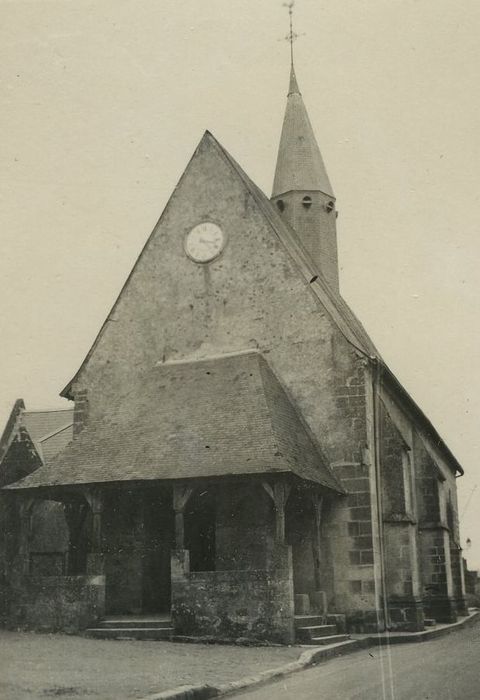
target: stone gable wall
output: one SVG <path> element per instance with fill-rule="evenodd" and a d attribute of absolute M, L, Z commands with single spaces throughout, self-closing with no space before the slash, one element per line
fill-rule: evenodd
<path fill-rule="evenodd" d="M 354 465 L 357 480 L 348 502 L 330 510 L 330 523 L 325 523 L 325 585 L 333 605 L 355 609 L 374 607 L 373 558 L 368 470 L 362 462 L 366 442 L 365 391 L 363 361 L 334 324 L 238 176 L 213 145 L 204 141 L 177 187 L 88 360 L 72 388 L 77 399 L 76 430 L 90 421 L 103 421 L 114 394 L 127 395 L 144 370 L 164 361 L 191 361 L 254 348 L 262 353 L 313 433 L 329 463 Z M 187 231 L 204 219 L 220 224 L 228 239 L 222 255 L 207 265 L 196 264 L 185 255 L 183 245 Z M 339 478 L 345 478 L 341 468 L 336 468 Z M 340 596 L 338 605 L 334 601 L 336 591 Z"/>

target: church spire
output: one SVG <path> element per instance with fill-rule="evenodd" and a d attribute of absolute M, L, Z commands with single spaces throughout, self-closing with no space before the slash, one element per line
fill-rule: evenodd
<path fill-rule="evenodd" d="M 280 212 L 296 232 L 319 270 L 330 287 L 338 293 L 338 271 L 335 199 L 332 188 L 297 81 L 293 59 L 293 42 L 299 36 L 293 32 L 292 17 L 293 1 L 287 5 L 289 10 L 290 20 L 290 31 L 286 38 L 290 44 L 290 77 L 287 101 L 280 141 L 271 199 L 276 203 Z"/>
<path fill-rule="evenodd" d="M 291 66 L 289 87 L 288 96 L 295 94 L 301 95 L 298 85 L 296 77 L 293 63 L 292 62 Z"/>
<path fill-rule="evenodd" d="M 330 197 L 334 196 L 333 192 L 320 151 L 308 115 L 298 84 L 293 63 L 291 66 L 288 96 L 278 154 L 273 187 L 272 198 L 292 190 L 312 190 L 322 192 Z"/>

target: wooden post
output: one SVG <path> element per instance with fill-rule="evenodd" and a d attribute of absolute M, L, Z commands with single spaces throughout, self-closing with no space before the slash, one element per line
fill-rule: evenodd
<path fill-rule="evenodd" d="M 102 523 L 103 501 L 103 494 L 98 490 L 89 490 L 86 494 L 86 498 L 90 506 L 92 513 L 92 552 L 98 554 L 102 552 Z"/>
<path fill-rule="evenodd" d="M 91 550 L 87 558 L 87 573 L 93 575 L 104 574 L 104 568 L 102 538 L 102 523 L 103 501 L 103 493 L 98 489 L 88 489 L 84 491 L 85 497 L 91 509 L 92 515 L 91 546 Z"/>
<path fill-rule="evenodd" d="M 34 499 L 22 499 L 19 510 L 20 518 L 20 533 L 19 552 L 21 563 L 21 567 L 23 575 L 28 575 L 30 571 L 30 542 L 32 519 L 32 511 L 34 503 Z"/>
<path fill-rule="evenodd" d="M 320 574 L 321 562 L 321 523 L 323 502 L 323 498 L 320 494 L 313 493 L 311 496 L 314 513 L 314 523 L 313 542 L 315 566 L 315 581 L 317 590 L 320 590 L 321 586 L 321 578 Z"/>
<path fill-rule="evenodd" d="M 262 485 L 265 490 L 272 499 L 274 504 L 276 523 L 276 541 L 280 543 L 285 543 L 285 511 L 286 505 L 292 486 L 284 481 L 279 480 L 274 482 L 273 486 L 268 482 L 262 482 Z"/>
<path fill-rule="evenodd" d="M 173 488 L 173 506 L 175 514 L 175 544 L 177 550 L 183 550 L 185 547 L 185 535 L 184 512 L 186 506 L 195 488 L 193 487 L 182 484 L 175 484 Z"/>

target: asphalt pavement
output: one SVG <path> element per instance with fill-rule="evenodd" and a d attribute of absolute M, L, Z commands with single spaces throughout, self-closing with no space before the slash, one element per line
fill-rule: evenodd
<path fill-rule="evenodd" d="M 462 629 L 442 638 L 420 643 L 394 645 L 387 647 L 373 647 L 322 663 L 311 669 L 291 675 L 286 678 L 251 691 L 239 694 L 235 697 L 253 700 L 459 700 L 480 700 L 480 624 L 478 621 L 473 627 Z"/>

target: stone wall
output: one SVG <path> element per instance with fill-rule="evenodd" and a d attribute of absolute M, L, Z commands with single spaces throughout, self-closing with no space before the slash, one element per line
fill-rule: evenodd
<path fill-rule="evenodd" d="M 242 638 L 254 641 L 269 641 L 287 644 L 294 642 L 293 616 L 294 608 L 291 550 L 285 546 L 277 551 L 275 560 L 267 570 L 229 570 L 210 572 L 190 572 L 188 565 L 188 552 L 178 551 L 172 553 L 172 619 L 176 635 L 200 637 L 204 636 L 233 641 Z"/>
<path fill-rule="evenodd" d="M 77 632 L 87 628 L 104 615 L 105 578 L 101 576 L 25 576 L 12 584 L 12 590 L 8 624 L 11 628 L 33 629 L 39 631 L 53 631 Z"/>

